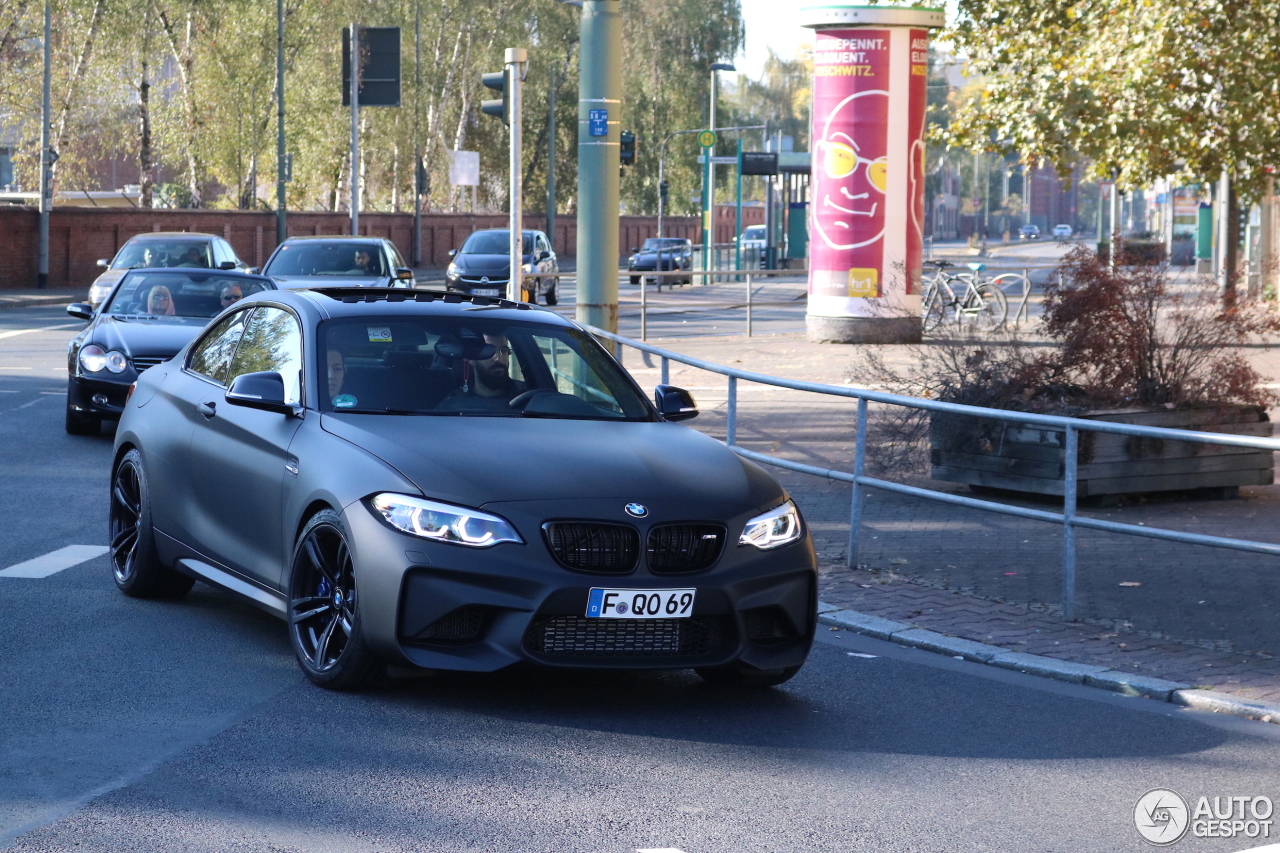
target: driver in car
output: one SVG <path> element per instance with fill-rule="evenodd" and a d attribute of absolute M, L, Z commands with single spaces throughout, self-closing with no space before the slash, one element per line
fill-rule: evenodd
<path fill-rule="evenodd" d="M 460 410 L 511 411 L 509 401 L 523 391 L 521 384 L 512 379 L 509 372 L 511 353 L 508 337 L 500 334 L 484 334 L 485 342 L 494 346 L 495 350 L 490 358 L 478 360 L 464 360 L 463 385 L 450 394 L 440 405 L 441 409 L 455 408 Z"/>

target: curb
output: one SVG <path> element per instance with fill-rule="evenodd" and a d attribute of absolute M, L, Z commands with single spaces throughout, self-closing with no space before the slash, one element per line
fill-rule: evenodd
<path fill-rule="evenodd" d="M 1146 676 L 1130 674 L 1100 666 L 1076 663 L 1043 656 L 1010 651 L 1000 647 L 949 636 L 910 625 L 818 602 L 818 618 L 820 623 L 903 645 L 997 667 L 1106 690 L 1128 696 L 1139 696 L 1191 708 L 1273 723 L 1280 724 L 1280 705 L 1238 697 L 1230 694 L 1194 688 L 1190 685 Z"/>
<path fill-rule="evenodd" d="M 33 307 L 44 307 L 70 304 L 76 298 L 63 295 L 51 295 L 21 299 L 11 299 L 0 297 L 0 310 Z"/>

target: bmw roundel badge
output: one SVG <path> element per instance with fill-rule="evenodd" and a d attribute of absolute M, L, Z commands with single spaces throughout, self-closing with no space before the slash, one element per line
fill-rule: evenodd
<path fill-rule="evenodd" d="M 648 509 L 643 505 L 636 503 L 628 503 L 624 508 L 627 514 L 637 518 L 645 518 L 648 514 Z"/>

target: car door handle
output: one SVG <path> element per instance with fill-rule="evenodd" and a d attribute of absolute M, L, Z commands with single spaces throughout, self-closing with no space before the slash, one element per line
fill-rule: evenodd
<path fill-rule="evenodd" d="M 196 410 L 206 418 L 211 418 L 215 416 L 216 412 L 216 404 L 212 401 L 197 403 Z"/>

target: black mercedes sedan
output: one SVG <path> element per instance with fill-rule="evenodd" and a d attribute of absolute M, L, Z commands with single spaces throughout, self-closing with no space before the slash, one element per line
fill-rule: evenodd
<path fill-rule="evenodd" d="M 73 303 L 66 308 L 71 316 L 90 321 L 88 326 L 71 340 L 68 347 L 68 383 L 65 429 L 69 434 L 97 434 L 103 421 L 118 419 L 123 409 L 129 387 L 142 372 L 171 357 L 192 340 L 215 316 L 245 297 L 276 287 L 268 278 L 236 272 L 193 269 L 132 269 L 119 279 L 96 314 L 88 303 Z"/>
<path fill-rule="evenodd" d="M 698 413 L 688 392 L 660 384 L 652 402 L 594 337 L 570 320 L 524 303 L 434 291 L 337 288 L 260 293 L 220 317 L 181 354 L 141 375 L 117 429 L 109 501 L 111 563 L 116 583 L 127 596 L 164 598 L 182 596 L 198 578 L 230 591 L 287 621 L 290 640 L 304 675 L 323 687 L 354 690 L 391 666 L 490 672 L 518 663 L 577 668 L 694 669 L 712 683 L 761 687 L 781 683 L 797 672 L 809 653 L 816 622 L 816 557 L 806 525 L 785 491 L 762 469 L 680 422 Z"/>
<path fill-rule="evenodd" d="M 640 283 L 641 276 L 636 274 L 641 272 L 692 270 L 692 245 L 690 240 L 685 238 L 647 238 L 641 247 L 632 247 L 632 253 L 628 259 L 629 280 L 632 285 Z M 692 276 L 654 279 L 660 284 L 692 283 Z"/>

